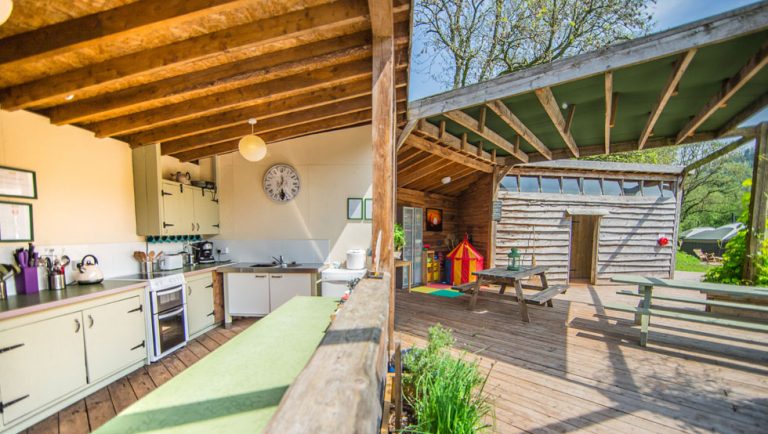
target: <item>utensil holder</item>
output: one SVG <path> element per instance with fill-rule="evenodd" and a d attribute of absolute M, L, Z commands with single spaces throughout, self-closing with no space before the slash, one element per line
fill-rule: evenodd
<path fill-rule="evenodd" d="M 15 276 L 16 290 L 17 294 L 28 294 L 39 293 L 38 267 L 31 267 L 29 268 L 22 268 L 20 273 Z"/>
<path fill-rule="evenodd" d="M 154 270 L 154 262 L 150 262 L 146 261 L 148 262 L 140 262 L 140 273 L 149 275 L 153 274 Z"/>
<path fill-rule="evenodd" d="M 49 290 L 62 290 L 66 289 L 66 283 L 64 274 L 54 274 L 52 273 L 48 275 L 48 280 Z"/>

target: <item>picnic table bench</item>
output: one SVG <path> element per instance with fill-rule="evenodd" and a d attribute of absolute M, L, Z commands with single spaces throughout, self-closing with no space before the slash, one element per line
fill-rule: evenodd
<path fill-rule="evenodd" d="M 519 270 L 514 271 L 501 267 L 478 271 L 472 274 L 478 277 L 476 281 L 452 287 L 472 296 L 469 303 L 469 309 L 474 310 L 480 291 L 481 284 L 500 284 L 499 295 L 504 295 L 508 285 L 512 285 L 515 289 L 515 295 L 509 297 L 517 301 L 520 307 L 522 320 L 526 322 L 530 322 L 526 304 L 553 306 L 551 299 L 567 290 L 567 285 L 548 285 L 546 274 L 548 267 L 544 266 L 537 266 L 533 267 L 523 267 Z M 537 275 L 541 278 L 542 286 L 524 284 L 520 281 Z M 523 288 L 538 290 L 532 294 L 523 293 Z"/>
<path fill-rule="evenodd" d="M 620 290 L 616 294 L 642 298 L 636 307 L 611 303 L 603 303 L 604 309 L 635 313 L 635 324 L 640 325 L 640 345 L 646 347 L 651 316 L 751 330 L 755 331 L 768 332 L 768 324 L 765 320 L 722 315 L 717 313 L 676 307 L 663 306 L 654 304 L 654 300 L 675 302 L 685 304 L 725 307 L 732 309 L 748 311 L 768 312 L 768 306 L 763 303 L 768 302 L 768 288 L 685 281 L 638 276 L 619 276 L 612 278 L 613 282 L 637 285 L 638 291 Z M 669 288 L 696 291 L 709 295 L 726 296 L 763 301 L 761 303 L 704 299 L 680 296 L 658 295 L 654 294 L 654 288 Z"/>

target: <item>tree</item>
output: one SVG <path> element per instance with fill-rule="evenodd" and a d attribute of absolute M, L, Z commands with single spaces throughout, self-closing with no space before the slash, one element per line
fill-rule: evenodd
<path fill-rule="evenodd" d="M 647 33 L 652 22 L 646 6 L 654 0 L 418 0 L 414 16 L 417 34 L 425 40 L 425 50 L 422 63 L 428 66 L 437 80 L 453 88 L 458 88 L 502 74 L 549 62 L 563 57 L 586 52 Z"/>

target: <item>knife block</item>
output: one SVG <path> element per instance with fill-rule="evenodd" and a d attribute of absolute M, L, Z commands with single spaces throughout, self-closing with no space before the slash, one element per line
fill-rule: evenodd
<path fill-rule="evenodd" d="M 39 293 L 38 267 L 32 267 L 30 268 L 22 268 L 20 273 L 15 276 L 16 290 L 17 294 L 26 294 Z"/>

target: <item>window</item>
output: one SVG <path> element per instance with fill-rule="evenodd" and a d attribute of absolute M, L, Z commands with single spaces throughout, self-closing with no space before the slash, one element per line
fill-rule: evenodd
<path fill-rule="evenodd" d="M 622 191 L 625 196 L 641 196 L 641 190 L 640 181 L 632 180 L 623 180 L 623 187 Z"/>
<path fill-rule="evenodd" d="M 644 180 L 642 186 L 643 196 L 650 197 L 661 197 L 660 181 L 654 181 Z"/>
<path fill-rule="evenodd" d="M 561 193 L 560 182 L 560 178 L 548 177 L 541 177 L 541 192 L 544 193 L 557 193 L 557 194 Z"/>
<path fill-rule="evenodd" d="M 674 197 L 675 193 L 674 186 L 672 182 L 666 181 L 661 183 L 662 197 Z"/>
<path fill-rule="evenodd" d="M 563 194 L 575 194 L 577 195 L 581 193 L 581 191 L 578 178 L 573 178 L 563 177 L 562 180 L 562 190 Z M 599 183 L 598 186 L 599 188 Z"/>
<path fill-rule="evenodd" d="M 598 196 L 602 195 L 601 183 L 599 179 L 589 178 L 583 178 L 583 191 L 585 195 Z"/>
<path fill-rule="evenodd" d="M 535 176 L 520 176 L 520 191 L 528 193 L 539 193 L 539 178 Z"/>
<path fill-rule="evenodd" d="M 620 181 L 618 180 L 611 180 L 605 179 L 607 180 L 603 180 L 603 194 L 607 196 L 620 196 L 622 191 Z"/>
<path fill-rule="evenodd" d="M 518 192 L 518 179 L 516 175 L 511 176 L 506 176 L 502 179 L 501 186 L 501 191 L 505 191 Z"/>

